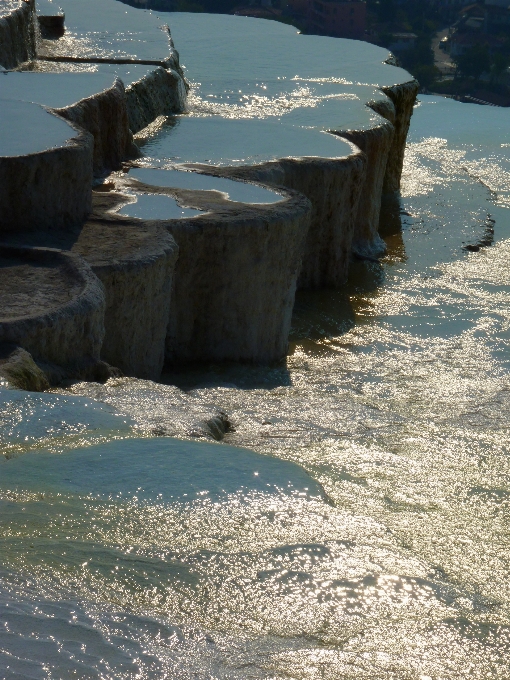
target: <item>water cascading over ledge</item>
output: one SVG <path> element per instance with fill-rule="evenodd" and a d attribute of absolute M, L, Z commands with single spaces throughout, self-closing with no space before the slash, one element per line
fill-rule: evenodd
<path fill-rule="evenodd" d="M 35 12 L 35 0 L 4 0 L 0 10 L 0 65 L 7 69 L 16 67 L 21 63 L 34 58 L 36 51 L 36 36 L 34 20 Z"/>
<path fill-rule="evenodd" d="M 295 198 L 293 211 L 226 201 L 207 215 L 191 218 L 123 218 L 107 209 L 85 221 L 91 198 L 91 181 L 78 181 L 64 192 L 71 200 L 77 191 L 87 203 L 78 218 L 67 219 L 59 207 L 33 214 L 29 230 L 20 223 L 4 239 L 15 245 L 56 247 L 83 255 L 101 281 L 106 295 L 105 337 L 100 356 L 130 375 L 158 379 L 165 353 L 167 362 L 226 359 L 269 362 L 285 356 L 295 288 L 339 287 L 345 282 L 352 252 L 373 258 L 385 248 L 377 232 L 382 193 L 398 191 L 405 141 L 418 85 L 406 73 L 385 63 L 384 51 L 366 44 L 361 51 L 349 41 L 297 35 L 293 28 L 249 19 L 237 37 L 230 24 L 243 18 L 158 13 L 157 25 L 153 14 L 118 5 L 117 0 L 61 0 L 71 30 L 66 40 L 39 40 L 39 58 L 27 68 L 54 73 L 8 74 L 3 81 L 16 91 L 15 76 L 70 78 L 83 92 L 60 103 L 42 94 L 31 97 L 92 135 L 88 174 L 102 176 L 139 153 L 132 141 L 144 142 L 141 165 L 159 167 L 185 166 L 218 177 L 263 184 Z M 153 153 L 161 127 L 149 128 L 156 118 L 184 111 L 187 88 L 169 29 L 158 27 L 167 20 L 179 44 L 186 49 L 185 64 L 191 90 L 187 116 L 175 118 L 171 126 L 190 133 L 205 115 L 232 143 L 235 120 L 245 118 L 248 134 L 258 134 L 262 117 L 280 119 L 273 155 L 256 153 L 245 163 L 244 141 L 216 162 L 210 146 L 216 139 L 210 134 L 199 154 L 176 152 L 172 136 L 167 151 Z M 266 96 L 252 97 L 245 84 L 267 76 L 268 63 L 283 64 L 287 71 L 278 86 L 269 77 Z M 28 5 L 19 33 L 28 36 L 27 49 L 16 57 L 16 63 L 33 57 L 33 4 Z M 38 191 L 58 193 L 69 174 L 38 174 Z M 125 259 L 117 257 L 128 234 L 132 244 L 144 242 L 144 255 L 137 258 L 135 246 Z M 246 105 L 226 101 L 238 86 Z M 104 36 L 95 31 L 94 9 L 100 10 Z M 29 183 L 28 204 L 43 205 Z M 95 200 L 96 207 L 117 201 L 113 191 L 111 199 Z M 116 181 L 106 180 L 103 186 L 123 191 Z M 34 162 L 30 152 L 25 157 L 5 162 Z M 231 82 L 226 82 L 222 63 L 228 63 Z M 205 205 L 201 192 L 196 190 L 195 205 Z M 321 62 L 329 64 L 324 73 L 316 64 L 322 49 Z M 169 190 L 179 201 L 187 198 L 174 188 Z M 207 65 L 206 79 L 194 68 Z M 279 130 L 289 147 L 280 149 Z M 165 191 L 153 186 L 150 193 Z M 14 65 L 4 57 L 3 66 Z M 235 53 L 236 69 L 230 67 Z M 203 83 L 197 90 L 197 75 Z"/>

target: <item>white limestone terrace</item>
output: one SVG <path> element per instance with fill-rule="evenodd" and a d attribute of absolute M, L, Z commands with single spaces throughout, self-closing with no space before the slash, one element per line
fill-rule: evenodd
<path fill-rule="evenodd" d="M 178 66 L 178 56 L 173 46 L 168 28 L 156 14 L 149 10 L 139 10 L 114 0 L 59 0 L 58 7 L 65 15 L 65 34 L 59 40 L 41 40 L 38 51 L 40 58 L 58 60 L 129 63 L 140 63 L 170 67 Z"/>
<path fill-rule="evenodd" d="M 371 253 L 378 247 L 377 224 L 383 186 L 390 192 L 398 187 L 404 144 L 417 86 L 407 73 L 384 63 L 388 53 L 367 44 L 298 35 L 293 27 L 236 17 L 170 14 L 143 11 L 114 0 L 58 0 L 58 9 L 46 0 L 38 11 L 65 14 L 65 34 L 37 41 L 37 59 L 21 65 L 22 57 L 0 63 L 21 72 L 0 74 L 0 97 L 50 117 L 39 105 L 68 120 L 76 134 L 55 147 L 32 153 L 28 135 L 26 153 L 3 157 L 3 176 L 19 178 L 27 194 L 3 228 L 11 245 L 55 247 L 74 252 L 87 261 L 105 293 L 105 336 L 100 356 L 129 374 L 157 379 L 165 356 L 168 362 L 207 360 L 275 361 L 285 355 L 296 286 L 329 288 L 344 283 L 352 250 Z M 99 177 L 138 153 L 132 134 L 141 132 L 136 138 L 147 155 L 123 180 L 111 180 L 114 190 L 94 191 L 94 212 L 86 219 L 91 203 L 92 172 Z M 174 115 L 184 110 L 186 89 L 179 60 L 166 22 L 189 57 L 187 73 L 194 84 L 187 115 Z M 15 207 L 19 192 L 6 181 L 1 185 L 1 201 Z M 28 0 L 21 19 L 28 27 L 33 18 L 35 0 Z M 15 20 L 8 25 L 12 35 L 26 41 Z M 70 213 L 66 201 L 75 202 L 77 214 Z M 28 119 L 23 113 L 16 124 L 21 128 Z M 77 319 L 76 334 L 87 332 Z M 176 172 L 175 166 L 187 169 L 197 172 Z M 68 150 L 81 157 L 74 163 Z M 55 197 L 45 204 L 43 195 Z"/>
<path fill-rule="evenodd" d="M 341 151 L 331 136 L 317 133 L 330 132 L 354 144 L 366 156 L 367 166 L 361 177 L 356 169 L 351 180 L 361 185 L 357 199 L 354 187 L 350 196 L 342 196 L 346 218 L 328 225 L 329 216 L 343 208 L 330 203 L 328 211 L 319 209 L 325 204 L 330 187 L 318 188 L 318 181 L 300 182 L 288 172 L 277 180 L 306 194 L 316 209 L 310 236 L 310 248 L 315 247 L 321 226 L 330 234 L 340 229 L 349 234 L 342 247 L 373 258 L 385 248 L 377 232 L 382 193 L 398 191 L 408 128 L 418 85 L 407 72 L 386 63 L 390 56 L 385 50 L 363 42 L 299 35 L 295 28 L 280 23 L 233 16 L 169 13 L 167 17 L 178 44 L 186 45 L 184 69 L 191 86 L 186 121 L 182 118 L 173 121 L 146 143 L 144 151 L 157 167 L 163 161 L 201 163 L 218 166 L 245 166 L 298 157 L 347 158 L 357 154 L 347 143 Z M 314 273 L 303 271 L 301 286 L 341 285 L 347 274 L 348 258 L 345 252 L 332 263 L 313 263 Z M 272 182 L 271 176 L 259 173 L 250 177 Z M 281 127 L 271 129 L 270 120 Z M 363 200 L 353 206 L 362 194 Z"/>
<path fill-rule="evenodd" d="M 387 50 L 365 42 L 299 34 L 295 28 L 278 22 L 262 21 L 246 17 L 179 13 L 167 13 L 176 43 L 186 46 L 184 67 L 192 88 L 189 104 L 190 114 L 215 113 L 230 117 L 283 117 L 295 109 L 314 108 L 314 121 L 303 124 L 338 132 L 367 129 L 377 125 L 378 120 L 365 105 L 371 105 L 397 125 L 402 124 L 407 135 L 409 111 L 404 111 L 394 88 L 409 88 L 411 103 L 417 93 L 417 83 L 408 72 L 387 63 L 391 56 Z M 333 99 L 336 103 L 325 116 L 318 105 L 326 99 Z M 396 118 L 392 120 L 387 98 L 383 92 L 393 100 Z"/>
<path fill-rule="evenodd" d="M 93 141 L 91 135 L 33 103 L 0 99 L 1 120 L 0 133 L 0 234 L 7 232 L 22 232 L 40 228 L 67 228 L 81 224 L 91 209 L 91 194 Z"/>
<path fill-rule="evenodd" d="M 2 342 L 15 343 L 37 356 L 43 356 L 45 360 L 82 367 L 86 364 L 97 363 L 104 334 L 104 315 L 105 301 L 103 287 L 83 260 L 68 252 L 41 248 L 16 248 L 0 245 L 0 285 L 2 292 L 0 300 L 0 337 Z"/>
<path fill-rule="evenodd" d="M 185 105 L 186 91 L 182 77 L 176 71 L 140 64 L 88 64 L 90 70 L 79 72 L 70 71 L 50 72 L 37 70 L 4 72 L 0 84 L 0 97 L 35 102 L 51 109 L 94 134 L 94 170 L 96 174 L 103 174 L 105 170 L 118 167 L 123 160 L 138 153 L 133 145 L 131 133 L 138 131 L 159 116 L 181 111 Z M 52 66 L 66 67 L 62 62 Z"/>
<path fill-rule="evenodd" d="M 154 70 L 152 66 L 135 64 L 126 65 L 94 64 L 90 71 L 80 72 L 68 72 L 10 71 L 2 74 L 2 79 L 0 83 L 0 93 L 3 98 L 34 102 L 50 108 L 63 108 L 95 95 L 111 88 L 117 78 L 121 79 L 126 88 L 151 74 Z"/>
<path fill-rule="evenodd" d="M 127 173 L 115 173 L 108 178 L 109 191 L 102 192 L 102 210 L 96 197 L 96 211 L 83 232 L 89 231 L 92 223 L 100 224 L 103 231 L 124 225 L 125 233 L 142 225 L 164 226 L 173 237 L 179 248 L 179 257 L 176 263 L 165 349 L 166 365 L 199 361 L 238 360 L 268 363 L 283 359 L 286 354 L 296 287 L 310 222 L 311 204 L 302 194 L 282 188 L 278 190 L 205 174 L 172 170 L 133 168 Z M 89 238 L 91 253 L 86 256 L 90 264 L 97 255 L 96 241 Z"/>
<path fill-rule="evenodd" d="M 64 146 L 76 135 L 76 131 L 71 128 L 68 123 L 44 110 L 41 106 L 34 105 L 30 103 L 2 98 L 0 104 L 2 115 L 2 124 L 0 128 L 0 158 L 38 153 Z M 5 94 L 2 88 L 2 95 Z"/>

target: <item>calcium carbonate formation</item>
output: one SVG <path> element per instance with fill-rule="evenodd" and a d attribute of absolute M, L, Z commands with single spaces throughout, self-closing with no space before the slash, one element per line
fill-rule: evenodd
<path fill-rule="evenodd" d="M 385 250 L 377 231 L 382 197 L 398 191 L 405 143 L 418 86 L 407 72 L 389 64 L 386 51 L 363 42 L 299 35 L 292 26 L 242 17 L 149 12 L 135 9 L 113 0 L 4 0 L 0 13 L 0 105 L 3 125 L 0 131 L 0 340 L 5 361 L 27 349 L 52 383 L 67 376 L 100 379 L 117 370 L 136 377 L 158 379 L 164 365 L 213 360 L 272 362 L 285 357 L 296 288 L 340 287 L 345 282 L 352 253 L 373 258 Z M 182 67 L 171 35 L 185 51 Z"/>

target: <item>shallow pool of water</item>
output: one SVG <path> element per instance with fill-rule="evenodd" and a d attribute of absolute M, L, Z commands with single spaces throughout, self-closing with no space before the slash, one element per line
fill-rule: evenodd
<path fill-rule="evenodd" d="M 58 5 L 65 15 L 65 35 L 57 40 L 44 41 L 50 46 L 53 54 L 70 57 L 93 58 L 135 59 L 141 61 L 164 61 L 170 57 L 170 46 L 167 31 L 162 29 L 166 23 L 150 10 L 143 10 L 120 3 L 116 0 L 88 0 L 84 2 L 77 0 L 59 0 Z"/>
<path fill-rule="evenodd" d="M 225 166 L 253 165 L 288 157 L 324 157 L 328 158 L 343 157 L 352 153 L 352 149 L 348 143 L 338 137 L 313 129 L 305 129 L 284 125 L 278 122 L 262 120 L 229 120 L 219 116 L 199 117 L 180 116 L 169 118 L 165 125 L 142 145 L 142 151 L 150 164 L 193 163 L 200 163 Z"/>
<path fill-rule="evenodd" d="M 195 217 L 203 213 L 201 211 L 183 207 L 178 203 L 176 199 L 170 196 L 161 194 L 151 194 L 133 193 L 132 197 L 136 200 L 123 206 L 117 213 L 120 215 L 142 219 L 164 220 L 175 219 L 179 219 Z"/>
<path fill-rule="evenodd" d="M 405 70 L 384 63 L 389 55 L 387 50 L 364 42 L 298 34 L 297 29 L 274 21 L 262 21 L 246 17 L 176 13 L 160 14 L 167 19 L 177 46 L 181 45 L 182 61 L 186 76 L 192 86 L 189 99 L 189 108 L 194 115 L 217 114 L 230 118 L 255 118 L 278 117 L 290 124 L 334 130 L 367 129 L 380 122 L 380 117 L 364 105 L 369 101 L 384 98 L 379 88 L 413 80 Z"/>
<path fill-rule="evenodd" d="M 44 110 L 41 106 L 27 102 L 0 99 L 0 105 L 2 113 L 2 124 L 0 128 L 0 156 L 18 156 L 42 152 L 56 147 L 65 146 L 66 142 L 78 134 L 68 123 Z"/>
<path fill-rule="evenodd" d="M 236 202 L 256 204 L 271 204 L 282 200 L 281 196 L 274 191 L 249 183 L 232 181 L 232 180 L 197 173 L 172 170 L 162 170 L 147 168 L 135 168 L 130 170 L 129 176 L 142 182 L 153 186 L 178 188 L 192 190 L 217 191 L 222 193 L 228 199 Z"/>

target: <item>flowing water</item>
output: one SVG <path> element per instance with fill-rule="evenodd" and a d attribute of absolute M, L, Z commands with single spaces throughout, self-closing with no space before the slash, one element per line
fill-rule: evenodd
<path fill-rule="evenodd" d="M 60 395 L 0 391 L 1 443 L 7 457 L 0 466 L 1 545 L 0 596 L 0 677 L 5 678 L 137 678 L 406 679 L 510 678 L 510 470 L 509 459 L 510 373 L 509 273 L 510 241 L 510 111 L 421 96 L 412 121 L 400 203 L 385 207 L 381 226 L 389 249 L 382 262 L 353 262 L 349 285 L 342 291 L 301 293 L 296 301 L 291 348 L 286 364 L 267 368 L 214 365 L 166 377 L 167 386 L 131 379 L 112 380 L 105 386 L 79 383 Z M 219 409 L 227 413 L 233 426 L 222 444 L 206 440 L 205 420 Z"/>

